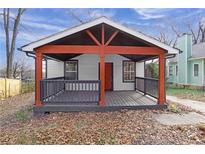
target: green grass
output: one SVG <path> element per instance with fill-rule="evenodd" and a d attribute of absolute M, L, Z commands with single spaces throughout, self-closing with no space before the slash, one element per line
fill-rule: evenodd
<path fill-rule="evenodd" d="M 16 114 L 16 118 L 19 120 L 24 121 L 28 119 L 29 117 L 28 113 L 24 111 L 18 111 Z"/>
<path fill-rule="evenodd" d="M 33 82 L 29 82 L 31 83 L 22 83 L 21 91 L 22 95 L 24 93 L 34 92 L 35 88 L 35 83 Z"/>
<path fill-rule="evenodd" d="M 174 96 L 184 99 L 188 99 L 200 101 L 205 102 L 205 91 L 201 90 L 196 90 L 184 88 L 167 88 L 166 93 L 168 95 Z"/>
<path fill-rule="evenodd" d="M 176 88 L 167 88 L 166 92 L 168 96 L 169 95 L 174 95 L 172 96 L 179 95 L 185 95 L 187 94 L 190 95 L 188 94 L 193 95 L 201 95 L 205 94 L 205 91 L 201 90 L 194 90 L 190 89 Z"/>

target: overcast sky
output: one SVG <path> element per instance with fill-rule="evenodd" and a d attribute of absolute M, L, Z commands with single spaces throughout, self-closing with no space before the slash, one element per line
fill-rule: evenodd
<path fill-rule="evenodd" d="M 133 29 L 137 30 L 154 37 L 158 36 L 160 31 L 165 32 L 170 39 L 175 36 L 171 29 L 171 25 L 176 25 L 180 32 L 188 32 L 188 30 L 184 23 L 190 22 L 195 28 L 199 19 L 205 17 L 205 9 L 89 9 L 90 14 L 93 18 L 101 16 L 107 16 L 113 20 Z M 26 44 L 48 35 L 52 34 L 65 29 L 80 24 L 77 20 L 70 15 L 68 9 L 27 9 L 22 19 L 19 34 L 17 40 L 16 49 Z M 3 19 L 1 16 L 0 21 L 0 69 L 5 65 L 5 46 L 4 37 L 5 39 L 2 23 Z M 88 9 L 72 9 L 81 20 L 88 20 Z M 26 56 L 18 51 L 16 53 L 16 59 L 25 57 Z M 33 59 L 27 58 L 32 65 L 33 63 Z M 15 10 L 12 10 L 14 14 Z M 2 12 L 1 8 L 0 12 Z"/>

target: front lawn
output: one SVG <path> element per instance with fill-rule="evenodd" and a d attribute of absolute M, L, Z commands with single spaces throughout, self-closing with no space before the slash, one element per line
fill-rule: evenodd
<path fill-rule="evenodd" d="M 0 144 L 204 144 L 205 141 L 201 139 L 205 136 L 201 136 L 202 131 L 199 130 L 195 125 L 169 126 L 163 125 L 156 121 L 153 117 L 157 114 L 166 113 L 166 110 L 137 110 L 133 111 L 129 110 L 125 110 L 121 111 L 109 112 L 102 113 L 92 112 L 88 113 L 84 112 L 74 113 L 56 113 L 32 117 L 29 119 L 20 118 L 19 121 L 0 127 Z"/>
<path fill-rule="evenodd" d="M 167 87 L 166 93 L 167 95 L 176 96 L 180 98 L 186 99 L 190 99 L 194 100 L 201 101 L 205 102 L 205 91 L 201 90 L 196 90 L 180 88 L 173 88 L 169 87 L 168 89 Z"/>

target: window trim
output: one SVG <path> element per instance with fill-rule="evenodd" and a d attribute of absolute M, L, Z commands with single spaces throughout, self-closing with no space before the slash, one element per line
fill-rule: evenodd
<path fill-rule="evenodd" d="M 70 59 L 72 60 L 68 60 L 64 62 L 64 78 L 66 78 L 65 73 L 66 75 L 66 62 L 72 61 L 77 62 L 77 80 L 79 80 L 79 66 L 78 62 L 79 64 L 78 60 L 74 59 Z"/>
<path fill-rule="evenodd" d="M 130 81 L 124 80 L 124 63 L 127 62 L 133 62 L 134 64 L 134 73 L 136 77 L 136 63 L 134 61 L 130 60 L 123 60 L 122 63 L 122 77 L 123 83 L 134 83 L 135 81 L 135 77 L 133 81 Z"/>
<path fill-rule="evenodd" d="M 193 66 L 193 77 L 199 77 L 199 63 L 194 63 Z M 195 73 L 194 66 L 197 65 L 198 65 L 198 71 L 196 76 Z"/>

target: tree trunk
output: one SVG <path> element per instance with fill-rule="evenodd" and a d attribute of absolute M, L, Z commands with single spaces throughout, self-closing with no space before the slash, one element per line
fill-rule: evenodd
<path fill-rule="evenodd" d="M 25 10 L 20 8 L 17 12 L 17 15 L 14 19 L 14 23 L 12 31 L 11 41 L 11 45 L 10 42 L 10 37 L 9 33 L 10 27 L 10 10 L 8 9 L 3 9 L 4 26 L 5 33 L 6 37 L 5 41 L 6 49 L 6 56 L 7 60 L 6 61 L 7 65 L 6 76 L 7 78 L 11 78 L 12 77 L 13 63 L 15 48 L 16 40 L 18 32 L 18 28 L 21 16 Z"/>

